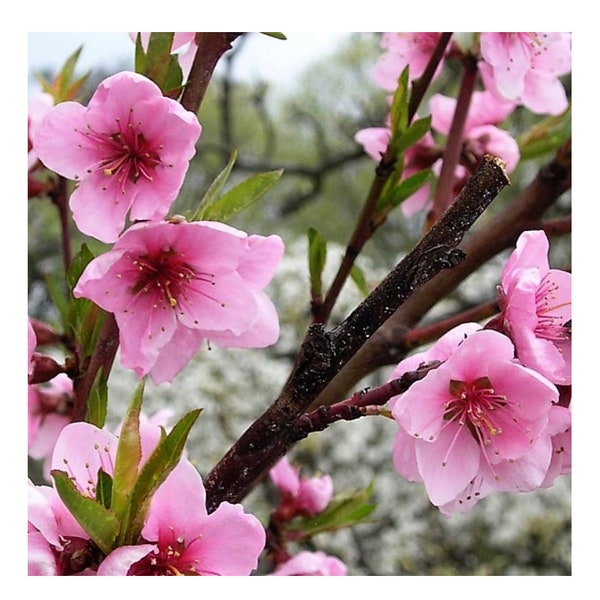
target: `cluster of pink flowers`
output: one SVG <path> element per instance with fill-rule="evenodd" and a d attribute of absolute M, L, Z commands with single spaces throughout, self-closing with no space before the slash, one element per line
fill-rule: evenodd
<path fill-rule="evenodd" d="M 505 266 L 499 291 L 500 315 L 483 327 L 476 323 L 464 323 L 445 334 L 430 349 L 401 361 L 391 374 L 394 379 L 428 361 L 442 361 L 441 365 L 389 402 L 398 427 L 393 449 L 393 462 L 399 474 L 410 481 L 422 481 L 430 499 L 445 515 L 469 510 L 476 502 L 492 492 L 525 492 L 552 485 L 558 475 L 570 473 L 571 408 L 569 394 L 561 394 L 557 386 L 571 386 L 571 274 L 548 268 L 548 240 L 542 231 L 526 231 L 519 238 L 516 249 Z"/>
<path fill-rule="evenodd" d="M 114 312 L 119 328 L 122 363 L 141 377 L 148 374 L 155 383 L 171 381 L 197 351 L 203 339 L 222 346 L 251 348 L 272 345 L 278 339 L 279 325 L 275 308 L 264 292 L 284 252 L 281 237 L 250 235 L 220 223 L 204 222 L 187 223 L 182 217 L 163 220 L 180 190 L 202 128 L 195 115 L 164 95 L 152 81 L 136 73 L 120 72 L 102 81 L 86 107 L 76 102 L 63 102 L 50 109 L 32 131 L 33 150 L 46 167 L 78 183 L 69 200 L 76 224 L 82 232 L 114 245 L 111 250 L 91 261 L 74 290 L 75 296 L 88 298 L 107 311 Z M 179 34 L 174 41 L 174 47 L 191 41 L 192 34 Z M 127 215 L 133 223 L 125 229 Z"/>
<path fill-rule="evenodd" d="M 279 506 L 272 512 L 271 523 L 278 531 L 285 530 L 285 524 L 298 516 L 315 516 L 325 510 L 333 498 L 333 482 L 330 476 L 326 475 L 311 477 L 300 476 L 300 467 L 292 465 L 285 455 L 269 472 L 271 480 L 279 492 L 280 496 Z M 273 552 L 275 567 L 272 575 L 277 576 L 345 576 L 348 568 L 336 557 L 328 555 L 322 552 L 301 551 L 292 556 L 283 548 Z M 277 533 L 280 538 L 282 533 Z"/>
<path fill-rule="evenodd" d="M 265 543 L 265 531 L 258 518 L 244 512 L 242 506 L 223 502 L 211 515 L 207 512 L 204 486 L 200 474 L 187 458 L 183 457 L 153 496 L 140 538 L 137 544 L 118 546 L 105 557 L 65 506 L 54 487 L 29 483 L 29 522 L 28 545 L 29 575 L 86 575 L 91 576 L 140 575 L 249 575 L 256 567 Z M 71 423 L 62 430 L 52 455 L 52 468 L 67 472 L 81 494 L 95 500 L 98 473 L 100 469 L 109 476 L 113 475 L 118 438 L 110 432 L 87 423 Z M 158 420 L 142 419 L 141 423 L 142 463 L 153 451 L 161 434 Z"/>
<path fill-rule="evenodd" d="M 571 68 L 570 33 L 487 33 L 480 33 L 480 57 L 477 63 L 483 91 L 476 91 L 472 97 L 463 134 L 463 153 L 474 165 L 487 153 L 504 159 L 508 174 L 516 167 L 520 157 L 518 145 L 509 132 L 501 128 L 502 123 L 520 104 L 535 113 L 560 114 L 568 107 L 568 98 L 559 77 L 569 73 Z M 400 73 L 408 66 L 411 80 L 421 77 L 439 37 L 440 33 L 389 33 L 382 33 L 381 46 L 384 51 L 373 69 L 373 78 L 379 87 L 391 93 L 396 89 Z M 420 141 L 406 150 L 403 179 L 429 166 L 437 176 L 441 170 L 442 154 L 429 131 Z M 435 94 L 430 98 L 428 107 L 432 120 L 432 131 L 445 137 L 449 134 L 456 103 L 455 99 Z M 355 138 L 369 156 L 379 162 L 391 138 L 389 126 L 366 128 L 356 133 Z M 430 206 L 430 186 L 426 185 L 401 204 L 401 209 L 407 217 Z M 458 192 L 470 174 L 469 165 L 460 164 L 456 167 L 454 189 Z M 460 49 L 452 41 L 446 51 L 446 57 L 460 55 Z M 439 75 L 444 63 L 442 59 L 434 76 Z"/>

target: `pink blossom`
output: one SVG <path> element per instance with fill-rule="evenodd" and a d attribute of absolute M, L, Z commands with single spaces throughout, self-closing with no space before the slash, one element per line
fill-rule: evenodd
<path fill-rule="evenodd" d="M 44 475 L 49 481 L 50 477 L 50 463 L 55 443 L 64 427 L 71 422 L 73 403 L 73 388 L 72 381 L 66 374 L 61 373 L 49 381 L 47 385 L 40 384 L 28 386 L 28 455 L 35 459 L 44 461 Z"/>
<path fill-rule="evenodd" d="M 432 52 L 438 41 L 440 34 L 436 32 L 384 32 L 381 39 L 381 46 L 385 51 L 374 66 L 372 74 L 375 81 L 380 87 L 388 91 L 395 91 L 398 84 L 398 79 L 405 67 L 409 65 L 409 76 L 411 80 L 419 78 L 423 73 L 430 59 Z M 436 71 L 435 77 L 440 73 L 442 62 Z"/>
<path fill-rule="evenodd" d="M 28 114 L 28 168 L 30 172 L 37 163 L 38 159 L 37 153 L 33 150 L 32 140 L 37 131 L 39 125 L 44 116 L 50 111 L 54 104 L 54 98 L 49 93 L 41 92 L 33 97 L 29 105 Z"/>
<path fill-rule="evenodd" d="M 347 573 L 346 565 L 336 557 L 330 556 L 320 551 L 312 552 L 306 551 L 302 551 L 285 562 L 278 565 L 272 574 L 274 576 L 345 576 Z"/>
<path fill-rule="evenodd" d="M 224 224 L 213 222 L 178 222 L 140 223 L 129 228 L 108 252 L 90 261 L 74 290 L 75 297 L 87 297 L 104 309 L 114 313 L 120 331 L 121 361 L 126 368 L 133 369 L 139 377 L 149 374 L 154 383 L 171 381 L 196 352 L 204 338 L 223 347 L 265 347 L 276 342 L 279 334 L 279 325 L 276 310 L 264 290 L 272 277 L 283 253 L 283 241 L 277 236 L 266 237 L 247 234 Z"/>
<path fill-rule="evenodd" d="M 519 148 L 517 143 L 508 132 L 496 127 L 515 109 L 515 103 L 499 99 L 488 92 L 474 92 L 463 131 L 464 145 L 465 150 L 473 155 L 479 161 L 485 153 L 501 157 L 506 162 L 506 170 L 510 173 L 517 166 L 520 156 Z M 456 106 L 456 99 L 439 94 L 434 94 L 430 100 L 430 106 L 432 117 L 432 128 L 445 135 L 449 134 Z"/>
<path fill-rule="evenodd" d="M 499 292 L 499 300 L 502 310 L 499 328 L 509 335 L 516 347 L 518 357 L 521 363 L 537 371 L 556 384 L 571 385 L 571 273 L 549 268 L 548 255 L 549 243 L 544 231 L 526 231 L 521 234 L 513 251 L 503 270 Z"/>
<path fill-rule="evenodd" d="M 34 485 L 29 493 L 29 555 L 30 574 L 92 574 L 105 575 L 247 575 L 255 568 L 265 543 L 265 530 L 254 516 L 245 513 L 240 505 L 223 503 L 209 516 L 205 504 L 205 492 L 202 479 L 192 464 L 184 456 L 152 497 L 140 540 L 137 545 L 117 547 L 105 557 L 89 545 L 89 537 L 68 511 L 52 487 Z M 52 462 L 53 468 L 67 472 L 81 494 L 94 499 L 98 469 L 113 475 L 118 438 L 111 433 L 87 423 L 79 422 L 65 427 L 56 444 Z M 142 464 L 154 449 L 161 432 L 154 422 L 162 422 L 163 416 L 139 421 L 142 444 Z M 77 566 L 86 570 L 71 573 L 70 550 L 86 551 L 87 564 L 84 560 Z"/>
<path fill-rule="evenodd" d="M 571 71 L 571 37 L 570 33 L 548 32 L 482 32 L 480 38 L 480 46 L 482 58 L 479 67 L 486 89 L 502 97 L 522 104 L 535 113 L 560 114 L 568 107 L 568 100 L 565 90 L 559 78 Z"/>
<path fill-rule="evenodd" d="M 202 128 L 195 115 L 175 101 L 163 96 L 161 91 L 151 80 L 132 72 L 120 72 L 104 80 L 93 95 L 87 107 L 72 101 L 59 103 L 44 117 L 33 139 L 33 147 L 46 167 L 65 177 L 77 181 L 77 186 L 70 198 L 70 205 L 77 227 L 84 233 L 105 242 L 114 242 L 122 230 L 128 213 L 131 220 L 156 220 L 164 217 L 178 194 Z"/>
<path fill-rule="evenodd" d="M 326 475 L 315 477 L 300 477 L 300 467 L 291 465 L 288 458 L 284 456 L 277 464 L 272 467 L 269 473 L 271 479 L 282 495 L 282 504 L 285 508 L 287 517 L 290 518 L 299 513 L 314 515 L 324 510 L 331 500 L 333 495 L 333 482 L 330 476 Z"/>
<path fill-rule="evenodd" d="M 408 391 L 392 400 L 392 414 L 400 427 L 394 443 L 393 458 L 398 472 L 409 480 L 422 481 L 433 504 L 446 510 L 467 495 L 476 500 L 491 491 L 522 491 L 534 489 L 542 483 L 549 467 L 552 449 L 548 427 L 550 411 L 558 399 L 558 392 L 552 384 L 536 372 L 521 365 L 514 358 L 514 347 L 506 336 L 493 330 L 474 330 L 465 337 L 466 330 L 462 328 L 445 335 L 438 347 L 424 358 L 442 360 L 447 353 L 446 361 L 410 387 Z M 395 377 L 412 368 L 422 357 L 417 355 L 408 363 L 400 363 L 393 373 Z"/>
<path fill-rule="evenodd" d="M 172 472 L 152 498 L 149 514 L 142 533 L 143 538 L 154 545 L 141 556 L 131 558 L 140 546 L 123 547 L 116 549 L 103 561 L 98 570 L 98 575 L 216 575 L 233 576 L 248 575 L 257 567 L 258 559 L 265 545 L 265 530 L 254 516 L 245 513 L 241 505 L 234 505 L 224 502 L 210 516 L 205 509 L 205 492 L 201 477 L 189 461 L 182 459 L 176 469 Z"/>
<path fill-rule="evenodd" d="M 420 171 L 429 167 L 435 160 L 436 149 L 433 137 L 429 131 L 418 142 L 407 149 L 404 156 L 403 180 Z M 391 134 L 389 127 L 371 127 L 358 131 L 354 137 L 355 141 L 363 146 L 365 153 L 379 163 L 388 146 Z M 429 184 L 425 184 L 419 190 L 403 201 L 400 207 L 405 217 L 409 217 L 425 208 L 429 201 L 430 188 Z"/>

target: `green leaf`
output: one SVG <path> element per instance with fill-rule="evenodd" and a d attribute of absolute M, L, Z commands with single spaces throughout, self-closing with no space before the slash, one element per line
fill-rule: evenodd
<path fill-rule="evenodd" d="M 196 409 L 183 417 L 173 428 L 169 434 L 162 438 L 152 454 L 144 464 L 135 483 L 131 496 L 127 521 L 123 528 L 123 532 L 120 540 L 122 544 L 134 543 L 141 531 L 153 494 L 164 481 L 180 460 L 189 433 L 202 409 Z"/>
<path fill-rule="evenodd" d="M 387 202 L 392 206 L 395 207 L 408 198 L 421 188 L 430 179 L 432 172 L 428 169 L 424 169 L 408 177 L 402 181 L 392 190 L 391 195 L 387 198 Z"/>
<path fill-rule="evenodd" d="M 130 497 L 136 481 L 141 458 L 141 442 L 139 428 L 139 419 L 142 403 L 145 379 L 142 379 L 135 391 L 124 419 L 119 436 L 119 440 L 116 454 L 113 478 L 112 503 L 112 509 L 121 522 L 126 522 L 127 515 L 130 509 Z"/>
<path fill-rule="evenodd" d="M 262 34 L 267 36 L 270 37 L 281 40 L 285 40 L 287 39 L 285 35 L 283 33 L 279 32 L 261 32 Z"/>
<path fill-rule="evenodd" d="M 109 475 L 100 468 L 97 475 L 96 492 L 96 501 L 109 510 L 111 508 L 112 488 L 113 481 L 110 475 Z"/>
<path fill-rule="evenodd" d="M 107 378 L 102 367 L 96 375 L 89 394 L 85 418 L 85 421 L 94 425 L 100 428 L 104 427 L 107 415 L 108 393 Z"/>
<path fill-rule="evenodd" d="M 431 116 L 428 116 L 415 121 L 407 128 L 405 132 L 398 136 L 398 137 L 394 144 L 394 148 L 398 154 L 403 152 L 417 142 L 430 130 L 431 124 Z"/>
<path fill-rule="evenodd" d="M 114 547 L 120 525 L 119 521 L 113 512 L 94 499 L 83 495 L 79 492 L 67 473 L 59 470 L 52 470 L 51 474 L 54 480 L 56 491 L 69 511 L 104 554 L 109 554 Z"/>
<path fill-rule="evenodd" d="M 408 124 L 408 109 L 410 96 L 409 91 L 409 69 L 407 65 L 398 78 L 398 85 L 395 91 L 390 109 L 390 117 L 391 139 L 390 143 L 394 146 L 396 140 L 406 131 Z"/>
<path fill-rule="evenodd" d="M 234 149 L 225 168 L 218 174 L 211 184 L 201 200 L 195 214 L 188 220 L 193 221 L 203 220 L 206 209 L 215 202 L 229 178 L 237 157 L 237 149 Z"/>
<path fill-rule="evenodd" d="M 327 243 L 325 238 L 320 232 L 313 228 L 309 228 L 308 233 L 308 256 L 311 291 L 313 297 L 322 295 L 322 273 L 325 266 L 327 255 Z"/>
<path fill-rule="evenodd" d="M 571 135 L 571 107 L 561 115 L 546 117 L 536 124 L 523 134 L 517 138 L 521 160 L 529 160 L 557 150 Z"/>
<path fill-rule="evenodd" d="M 369 501 L 373 491 L 373 485 L 369 487 L 341 494 L 335 497 L 323 511 L 315 516 L 302 518 L 289 524 L 288 529 L 300 535 L 300 539 L 305 539 L 326 531 L 331 531 L 354 526 L 360 523 L 371 522 L 368 518 L 377 506 Z"/>
<path fill-rule="evenodd" d="M 356 264 L 354 264 L 350 272 L 350 276 L 356 285 L 362 296 L 365 298 L 369 295 L 370 291 L 363 270 Z"/>
<path fill-rule="evenodd" d="M 259 199 L 278 181 L 284 171 L 280 169 L 272 171 L 255 174 L 248 179 L 237 185 L 222 196 L 211 205 L 207 207 L 204 215 L 204 219 L 226 222 L 238 213 L 252 205 Z"/>
<path fill-rule="evenodd" d="M 174 32 L 152 32 L 149 38 L 146 52 L 142 49 L 140 33 L 136 39 L 135 67 L 137 72 L 149 78 L 157 84 L 164 93 L 180 87 L 183 80 L 183 74 L 176 55 L 171 53 Z"/>
<path fill-rule="evenodd" d="M 69 288 L 72 291 L 76 285 L 84 270 L 87 266 L 95 257 L 93 253 L 85 243 L 84 243 L 77 254 L 73 258 L 67 272 L 67 280 Z"/>

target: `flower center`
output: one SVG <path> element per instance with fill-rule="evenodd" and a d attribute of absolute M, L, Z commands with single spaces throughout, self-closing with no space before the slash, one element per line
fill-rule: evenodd
<path fill-rule="evenodd" d="M 489 378 L 484 376 L 470 383 L 457 380 L 450 380 L 449 389 L 453 399 L 445 403 L 444 419 L 448 421 L 458 420 L 459 426 L 467 426 L 470 432 L 480 445 L 489 446 L 492 442 L 493 437 L 502 433 L 502 429 L 496 420 L 494 412 L 508 404 L 505 396 L 496 393 Z"/>
<path fill-rule="evenodd" d="M 162 164 L 159 152 L 163 146 L 156 148 L 145 138 L 142 128 L 142 123 L 132 121 L 133 109 L 130 109 L 129 118 L 125 125 L 119 118 L 115 119 L 116 123 L 116 130 L 109 133 L 98 133 L 89 127 L 82 133 L 98 147 L 101 158 L 86 171 L 89 173 L 100 172 L 109 177 L 115 177 L 118 189 L 124 194 L 127 183 L 136 184 L 141 177 L 152 183 L 155 168 Z"/>
<path fill-rule="evenodd" d="M 195 270 L 181 260 L 181 256 L 171 247 L 153 255 L 144 255 L 137 257 L 132 264 L 139 270 L 139 276 L 137 282 L 132 291 L 135 294 L 141 291 L 146 292 L 159 292 L 158 296 L 164 300 L 170 307 L 175 308 L 178 304 L 180 296 L 185 297 L 186 288 L 193 279 L 202 279 L 196 275 Z"/>
<path fill-rule="evenodd" d="M 131 566 L 128 572 L 128 576 L 195 576 L 199 575 L 194 564 L 197 560 L 188 561 L 184 555 L 186 548 L 185 539 L 178 537 L 166 545 L 159 541 L 158 548 Z"/>
<path fill-rule="evenodd" d="M 569 341 L 571 336 L 571 320 L 565 322 L 562 315 L 564 311 L 562 309 L 570 305 L 571 301 L 560 303 L 557 298 L 558 285 L 546 276 L 542 281 L 536 293 L 535 301 L 538 320 L 535 330 L 536 337 L 546 339 L 555 343 L 560 343 Z"/>

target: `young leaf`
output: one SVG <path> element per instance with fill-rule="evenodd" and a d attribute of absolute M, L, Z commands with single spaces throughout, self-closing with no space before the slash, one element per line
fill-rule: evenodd
<path fill-rule="evenodd" d="M 373 485 L 369 487 L 338 495 L 329 504 L 324 511 L 312 517 L 305 517 L 290 523 L 289 529 L 297 533 L 302 540 L 326 531 L 331 531 L 347 527 L 351 527 L 361 523 L 369 522 L 368 518 L 377 506 L 369 501 L 373 491 Z"/>
<path fill-rule="evenodd" d="M 402 153 L 407 149 L 412 146 L 430 130 L 431 124 L 431 116 L 428 116 L 415 121 L 399 136 L 394 146 L 397 150 L 398 153 Z"/>
<path fill-rule="evenodd" d="M 283 33 L 279 32 L 261 32 L 262 34 L 276 39 L 285 40 L 287 39 L 285 35 Z"/>
<path fill-rule="evenodd" d="M 363 270 L 356 264 L 354 264 L 350 272 L 350 277 L 354 282 L 363 297 L 366 298 L 369 294 L 370 291 Z"/>
<path fill-rule="evenodd" d="M 102 368 L 100 368 L 95 378 L 89 393 L 85 419 L 85 421 L 94 425 L 100 428 L 104 426 L 107 414 L 108 392 L 107 383 L 107 379 Z"/>
<path fill-rule="evenodd" d="M 54 479 L 55 487 L 59 496 L 69 511 L 104 554 L 109 554 L 114 547 L 119 529 L 119 521 L 114 513 L 96 500 L 80 493 L 67 473 L 59 470 L 52 470 L 51 474 Z"/>
<path fill-rule="evenodd" d="M 390 109 L 391 145 L 394 147 L 400 137 L 405 131 L 408 125 L 408 109 L 410 96 L 409 91 L 409 69 L 407 65 L 400 75 L 398 81 L 398 85 L 394 94 Z"/>
<path fill-rule="evenodd" d="M 202 220 L 206 209 L 216 201 L 221 191 L 228 180 L 234 165 L 237 158 L 237 149 L 234 149 L 225 168 L 220 172 L 211 184 L 201 200 L 195 214 L 188 221 L 195 221 Z"/>
<path fill-rule="evenodd" d="M 152 454 L 143 465 L 136 481 L 130 497 L 129 510 L 126 522 L 123 527 L 120 539 L 121 544 L 134 543 L 140 533 L 153 495 L 177 464 L 181 458 L 184 447 L 191 428 L 200 414 L 201 409 L 196 409 L 183 417 L 173 428 L 169 434 L 162 438 Z"/>
<path fill-rule="evenodd" d="M 100 468 L 97 475 L 96 492 L 96 500 L 103 506 L 108 509 L 111 509 L 112 487 L 113 481 L 110 475 L 109 475 Z"/>
<path fill-rule="evenodd" d="M 313 297 L 322 295 L 322 273 L 326 262 L 327 252 L 327 243 L 325 238 L 320 232 L 313 228 L 309 228 L 308 233 L 308 242 L 309 240 L 308 255 L 309 269 L 311 289 L 311 294 Z"/>
<path fill-rule="evenodd" d="M 284 171 L 280 169 L 273 171 L 255 174 L 248 179 L 239 184 L 227 192 L 206 209 L 204 215 L 204 219 L 226 222 L 238 213 L 252 205 L 261 197 L 278 181 Z"/>
<path fill-rule="evenodd" d="M 141 458 L 141 444 L 139 428 L 139 417 L 143 398 L 144 380 L 142 380 L 135 391 L 122 425 L 116 454 L 113 480 L 112 501 L 111 505 L 114 512 L 123 523 L 129 510 L 131 492 L 136 482 L 138 470 Z"/>
<path fill-rule="evenodd" d="M 424 169 L 408 177 L 399 183 L 393 190 L 388 200 L 389 204 L 395 207 L 419 190 L 431 177 L 431 171 L 428 169 Z"/>

